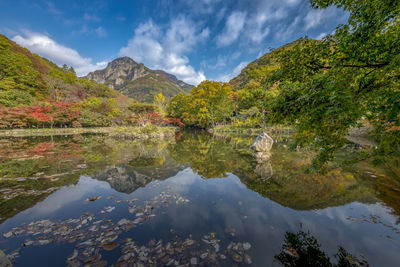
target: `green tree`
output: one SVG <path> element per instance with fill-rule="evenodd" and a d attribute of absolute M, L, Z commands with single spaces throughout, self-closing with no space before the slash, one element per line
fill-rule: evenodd
<path fill-rule="evenodd" d="M 76 73 L 73 67 L 72 66 L 67 70 L 70 72 L 76 75 Z"/>
<path fill-rule="evenodd" d="M 314 159 L 313 166 L 318 169 L 333 158 L 335 152 L 344 144 L 346 134 L 363 119 L 368 119 L 374 126 L 377 139 L 379 143 L 376 155 L 400 156 L 400 79 L 400 2 L 388 0 L 369 0 L 361 1 L 339 0 L 310 0 L 313 8 L 326 8 L 333 5 L 344 9 L 350 14 L 348 23 L 337 28 L 335 32 L 321 41 L 310 40 L 306 38 L 300 40 L 289 49 L 280 52 L 280 68 L 268 82 L 280 81 L 279 87 L 280 93 L 274 100 L 269 103 L 271 112 L 270 119 L 276 122 L 288 122 L 296 126 L 298 130 L 296 137 L 297 145 L 314 144 L 322 152 Z"/>
<path fill-rule="evenodd" d="M 209 81 L 204 81 L 191 90 L 189 100 L 187 103 L 183 116 L 184 122 L 204 128 L 209 126 L 214 127 L 217 122 L 221 122 L 227 120 L 232 114 L 234 110 L 234 103 L 233 98 L 235 94 L 231 90 L 229 83 L 224 83 Z"/>
<path fill-rule="evenodd" d="M 181 93 L 179 93 L 171 98 L 168 102 L 167 105 L 167 113 L 169 117 L 176 118 L 182 118 L 184 112 L 186 107 L 187 107 L 189 98 L 189 95 Z"/>

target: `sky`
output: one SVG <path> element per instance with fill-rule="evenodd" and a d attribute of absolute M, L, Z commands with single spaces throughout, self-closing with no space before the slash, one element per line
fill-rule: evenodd
<path fill-rule="evenodd" d="M 79 76 L 83 76 L 92 71 L 105 68 L 110 61 L 121 56 L 128 56 L 152 69 L 161 69 L 175 75 L 180 79 L 195 86 L 203 80 L 228 81 L 239 74 L 242 68 L 252 61 L 273 49 L 305 36 L 315 39 L 320 39 L 333 32 L 337 26 L 347 22 L 348 14 L 342 10 L 334 7 L 318 10 L 312 9 L 308 0 L 108 0 L 70 0 L 66 1 L 30 0 L 0 0 L 0 32 L 20 45 L 60 65 L 66 64 L 73 67 Z"/>

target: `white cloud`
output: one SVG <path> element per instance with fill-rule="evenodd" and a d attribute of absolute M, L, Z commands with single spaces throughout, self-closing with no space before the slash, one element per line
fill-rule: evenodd
<path fill-rule="evenodd" d="M 117 21 L 122 22 L 126 21 L 126 17 L 122 16 L 123 15 L 118 15 L 116 18 Z"/>
<path fill-rule="evenodd" d="M 86 24 L 81 24 L 80 29 L 76 31 L 72 31 L 72 35 L 83 35 L 88 36 L 94 34 L 101 38 L 104 38 L 108 36 L 108 33 L 106 29 L 102 26 L 100 26 L 96 28 L 92 28 L 90 27 Z"/>
<path fill-rule="evenodd" d="M 220 81 L 227 82 L 234 78 L 238 75 L 239 75 L 243 68 L 244 68 L 250 63 L 248 62 L 244 61 L 240 63 L 239 63 L 233 70 L 232 72 L 228 74 L 222 75 L 217 79 Z"/>
<path fill-rule="evenodd" d="M 88 21 L 92 21 L 96 22 L 100 21 L 100 18 L 95 15 L 90 14 L 86 13 L 85 13 L 83 17 L 84 20 Z"/>
<path fill-rule="evenodd" d="M 147 66 L 154 69 L 161 69 L 167 72 L 175 75 L 180 79 L 188 83 L 196 85 L 206 79 L 203 71 L 197 71 L 189 64 L 189 60 L 186 54 L 192 50 L 195 45 L 209 37 L 209 28 L 202 29 L 190 20 L 183 16 L 179 16 L 173 20 L 165 31 L 159 26 L 154 24 L 152 20 L 141 24 L 135 29 L 134 34 L 126 46 L 120 49 L 119 56 L 128 56 L 139 62 L 143 63 Z"/>
<path fill-rule="evenodd" d="M 256 43 L 260 43 L 269 33 L 270 32 L 270 28 L 264 26 L 268 18 L 265 14 L 260 14 L 251 19 L 248 22 L 248 26 L 246 31 L 246 35 L 250 38 L 250 40 Z"/>
<path fill-rule="evenodd" d="M 293 5 L 298 5 L 296 4 L 300 3 L 300 0 L 285 0 L 286 3 Z"/>
<path fill-rule="evenodd" d="M 53 40 L 49 37 L 45 35 L 39 33 L 29 32 L 26 31 L 24 36 L 18 35 L 14 36 L 12 40 L 31 51 L 40 55 L 53 61 L 60 66 L 66 64 L 73 67 L 78 75 L 79 76 L 83 76 L 92 71 L 103 68 L 108 64 L 105 62 L 92 63 L 92 59 L 83 57 L 75 50 L 62 45 Z"/>
<path fill-rule="evenodd" d="M 309 30 L 310 29 L 315 28 L 325 21 L 329 21 L 334 17 L 340 14 L 338 14 L 339 9 L 333 6 L 331 6 L 325 9 L 311 9 L 304 18 L 305 26 L 305 30 Z"/>
<path fill-rule="evenodd" d="M 56 16 L 60 15 L 63 13 L 58 9 L 57 9 L 55 5 L 51 2 L 47 1 L 43 2 L 47 5 L 47 10 L 52 14 Z"/>
<path fill-rule="evenodd" d="M 100 26 L 101 27 L 96 28 L 95 31 L 98 36 L 104 38 L 105 36 L 106 38 L 108 34 L 106 29 L 105 28 Z"/>
<path fill-rule="evenodd" d="M 218 34 L 216 41 L 218 46 L 220 46 L 220 47 L 229 45 L 235 41 L 238 37 L 244 26 L 246 17 L 246 13 L 238 11 L 235 11 L 231 13 L 226 22 L 225 27 L 223 31 L 219 36 Z"/>
<path fill-rule="evenodd" d="M 237 59 L 241 56 L 241 52 L 240 51 L 236 51 L 234 52 L 229 54 L 223 55 L 218 55 L 216 59 L 217 60 L 211 60 L 207 62 L 208 61 L 203 61 L 202 65 L 210 69 L 219 69 L 223 68 L 229 64 L 231 62 Z"/>
<path fill-rule="evenodd" d="M 321 33 L 316 37 L 314 38 L 317 40 L 321 40 L 328 35 L 326 34 L 328 33 Z"/>
<path fill-rule="evenodd" d="M 281 41 L 286 41 L 292 37 L 296 30 L 298 28 L 302 18 L 301 16 L 297 16 L 290 25 L 286 26 L 286 25 L 281 26 L 279 31 L 277 31 L 275 36 L 277 40 Z"/>
<path fill-rule="evenodd" d="M 216 6 L 222 0 L 183 0 L 184 5 L 185 3 L 187 8 L 190 8 L 193 13 L 201 15 L 207 15 L 212 14 L 215 12 Z"/>

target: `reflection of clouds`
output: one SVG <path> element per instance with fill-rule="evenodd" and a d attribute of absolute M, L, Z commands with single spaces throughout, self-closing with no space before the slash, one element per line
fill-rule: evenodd
<path fill-rule="evenodd" d="M 158 213 L 147 225 L 151 226 L 154 236 L 161 235 L 170 229 L 191 234 L 197 239 L 196 235 L 202 235 L 214 232 L 221 241 L 221 249 L 225 247 L 230 240 L 243 242 L 248 240 L 252 245 L 251 255 L 254 266 L 267 266 L 272 265 L 274 255 L 280 252 L 286 231 L 297 232 L 302 224 L 303 231 L 309 231 L 322 245 L 322 249 L 332 256 L 340 245 L 354 255 L 365 254 L 371 266 L 394 266 L 400 259 L 398 252 L 400 241 L 400 235 L 396 235 L 393 231 L 379 224 L 353 222 L 345 219 L 350 216 L 358 218 L 362 215 L 368 216 L 372 214 L 378 215 L 385 222 L 396 223 L 396 217 L 390 214 L 391 210 L 379 204 L 364 204 L 355 202 L 347 205 L 310 211 L 297 211 L 264 197 L 246 187 L 237 176 L 229 173 L 227 178 L 205 179 L 194 173 L 190 168 L 186 168 L 172 177 L 162 181 L 154 181 L 130 194 L 118 193 L 111 188 L 107 182 L 101 182 L 82 175 L 77 185 L 72 188 L 65 187 L 50 195 L 47 199 L 28 210 L 16 216 L 34 220 L 41 218 L 63 216 L 65 210 L 72 209 L 73 217 L 79 217 L 83 211 L 78 206 L 86 196 L 101 195 L 105 198 L 90 205 L 102 205 L 109 193 L 117 195 L 117 199 L 127 199 L 138 198 L 143 201 L 150 200 L 161 192 L 168 192 L 165 187 L 170 186 L 172 194 L 180 194 L 190 199 L 190 202 L 184 205 L 176 205 L 172 204 Z M 123 216 L 133 216 L 125 209 L 125 213 L 114 212 L 110 214 L 112 221 L 117 222 Z M 230 227 L 236 228 L 236 236 L 232 237 L 224 233 L 225 228 Z M 387 239 L 386 235 L 391 235 L 393 239 Z M 132 231 L 142 231 L 141 227 Z"/>
<path fill-rule="evenodd" d="M 187 168 L 179 172 L 173 177 L 172 177 L 167 180 L 167 184 L 172 187 L 175 192 L 183 193 L 187 192 L 190 187 L 191 186 L 198 180 L 202 178 L 198 175 L 192 172 L 190 168 Z"/>
<path fill-rule="evenodd" d="M 241 182 L 240 178 L 235 175 L 231 173 L 228 173 L 228 177 L 230 178 L 232 183 L 233 183 L 240 188 L 245 189 L 247 189 L 246 185 L 245 185 Z"/>
<path fill-rule="evenodd" d="M 349 221 L 345 219 L 348 217 L 348 216 L 346 212 L 346 209 L 348 209 L 352 206 L 350 204 L 346 204 L 348 205 L 341 206 L 340 210 L 338 207 L 329 207 L 324 209 L 318 210 L 314 210 L 314 213 L 319 214 L 317 215 L 325 216 L 330 219 L 339 219 L 344 223 L 348 223 Z"/>
<path fill-rule="evenodd" d="M 274 202 L 245 187 L 236 176 L 231 174 L 226 178 L 204 180 L 187 169 L 177 177 L 165 181 L 167 185 L 171 186 L 173 192 L 187 193 L 191 201 L 187 207 L 169 207 L 163 219 L 177 229 L 181 229 L 194 233 L 201 231 L 203 234 L 209 232 L 216 232 L 219 238 L 224 239 L 223 234 L 225 228 L 229 226 L 236 228 L 238 238 L 248 241 L 253 245 L 253 255 L 259 255 L 253 258 L 255 265 L 266 265 L 265 259 L 273 259 L 274 254 L 279 253 L 286 231 L 297 232 L 302 224 L 302 230 L 311 232 L 329 255 L 332 256 L 337 252 L 338 246 L 342 246 L 356 256 L 366 253 L 368 262 L 373 266 L 391 266 L 400 260 L 400 256 L 397 252 L 400 238 L 388 229 L 371 223 L 355 223 L 345 219 L 350 216 L 357 217 L 362 214 L 366 215 L 375 214 L 389 222 L 396 222 L 396 217 L 390 214 L 390 210 L 379 204 L 368 205 L 356 202 L 342 206 L 310 211 L 297 211 Z M 395 241 L 386 238 L 386 234 L 391 234 Z M 375 256 L 377 252 L 385 257 L 383 258 Z M 192 201 L 193 193 L 199 196 Z M 247 219 L 243 219 L 243 215 L 247 215 Z M 237 205 L 240 200 L 243 205 Z"/>
<path fill-rule="evenodd" d="M 343 223 L 348 224 L 353 224 L 349 220 L 345 219 L 350 216 L 360 218 L 361 215 L 369 216 L 370 214 L 379 216 L 381 220 L 394 225 L 397 221 L 398 217 L 392 214 L 393 210 L 380 203 L 370 204 L 365 204 L 358 202 L 354 202 L 340 207 L 332 207 L 320 210 L 315 211 L 315 213 L 328 217 L 332 219 L 340 219 Z"/>
<path fill-rule="evenodd" d="M 95 194 L 100 189 L 110 189 L 108 183 L 104 182 L 98 182 L 98 181 L 86 176 L 82 176 L 77 184 L 77 185 L 70 188 L 68 187 L 64 187 L 50 195 L 44 201 L 39 203 L 32 208 L 25 211 L 27 215 L 34 217 L 45 216 L 60 210 L 71 203 L 82 199 L 85 195 L 90 193 Z"/>

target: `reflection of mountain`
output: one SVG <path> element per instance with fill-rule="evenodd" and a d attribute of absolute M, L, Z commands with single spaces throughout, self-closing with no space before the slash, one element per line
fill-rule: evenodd
<path fill-rule="evenodd" d="M 128 165 L 123 164 L 118 166 L 108 168 L 108 169 L 93 177 L 96 179 L 108 182 L 112 188 L 113 188 L 117 191 L 125 193 L 130 193 L 134 191 L 138 188 L 144 186 L 152 181 L 152 177 L 147 176 L 141 174 L 137 172 L 133 168 Z"/>
<path fill-rule="evenodd" d="M 206 133 L 185 132 L 179 141 L 169 143 L 165 141 L 118 140 L 96 135 L 61 137 L 14 138 L 0 139 L 0 203 L 0 221 L 10 217 L 44 199 L 50 194 L 49 189 L 76 183 L 81 175 L 88 175 L 107 182 L 117 191 L 129 193 L 155 180 L 163 180 L 173 176 L 186 166 L 190 166 L 194 172 L 205 178 L 226 177 L 229 172 L 239 177 L 244 185 L 263 196 L 290 208 L 300 210 L 318 209 L 350 203 L 356 201 L 367 203 L 382 201 L 388 206 L 393 208 L 395 213 L 400 214 L 400 182 L 393 173 L 384 171 L 365 162 L 345 169 L 339 168 L 330 169 L 324 174 L 315 174 L 304 172 L 313 156 L 310 151 L 288 151 L 280 141 L 274 144 L 270 161 L 271 166 L 259 171 L 273 175 L 266 182 L 257 175 L 257 164 L 249 147 L 254 137 L 245 136 L 215 137 Z M 35 177 L 35 179 L 23 179 L 23 177 Z"/>
<path fill-rule="evenodd" d="M 92 176 L 96 179 L 108 182 L 112 188 L 120 192 L 126 193 L 130 193 L 141 187 L 143 187 L 149 183 L 156 180 L 163 180 L 175 175 L 185 167 L 179 164 L 173 159 L 169 155 L 167 148 L 170 145 L 174 145 L 166 142 L 138 142 L 128 150 L 124 150 L 128 153 L 130 151 L 132 155 L 123 163 L 109 167 L 105 170 Z"/>
<path fill-rule="evenodd" d="M 0 139 L 0 188 L 0 222 L 34 205 L 48 196 L 55 189 L 70 184 L 76 183 L 81 175 L 95 176 L 100 173 L 107 173 L 120 179 L 113 179 L 113 188 L 120 189 L 124 192 L 129 192 L 156 179 L 164 179 L 174 175 L 179 171 L 179 165 L 169 157 L 166 149 L 170 144 L 166 141 L 118 140 L 96 135 L 76 135 L 65 137 L 5 138 Z M 109 166 L 123 166 L 118 169 Z M 133 177 L 131 169 L 135 170 Z"/>
<path fill-rule="evenodd" d="M 108 182 L 112 188 L 119 192 L 127 193 L 131 193 L 138 189 L 138 188 L 146 186 L 149 183 L 156 180 L 163 180 L 173 176 L 184 168 L 176 164 L 176 165 L 167 166 L 161 165 L 157 167 L 151 168 L 135 168 L 127 164 L 121 164 L 116 166 L 111 167 L 100 173 L 94 176 L 93 178 L 104 181 Z"/>

